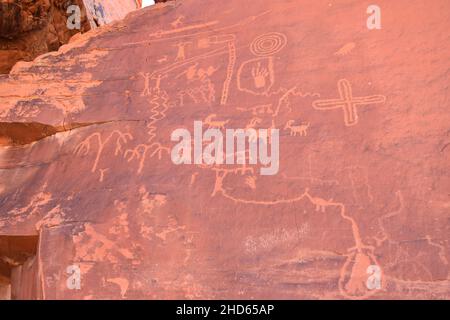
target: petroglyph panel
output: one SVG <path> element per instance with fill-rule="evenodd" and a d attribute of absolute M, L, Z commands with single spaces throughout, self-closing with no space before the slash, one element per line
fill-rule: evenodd
<path fill-rule="evenodd" d="M 0 127 L 0 235 L 39 234 L 42 296 L 49 299 L 312 299 L 449 298 L 449 164 L 448 61 L 449 1 L 420 2 L 380 0 L 377 4 L 383 8 L 383 29 L 368 31 L 357 3 L 333 4 L 331 10 L 327 2 L 293 1 L 228 1 L 185 0 L 181 3 L 169 2 L 134 12 L 123 20 L 100 29 L 30 63 L 16 65 L 11 75 L 0 79 L 0 122 L 38 122 L 51 127 L 53 134 L 39 132 L 46 138 L 15 146 L 12 138 L 28 133 Z M 247 142 L 265 141 L 259 145 L 271 151 L 272 141 L 263 139 L 258 130 L 279 131 L 279 172 L 271 177 L 258 174 L 264 163 L 250 163 L 251 150 L 232 149 L 224 155 L 245 162 L 175 165 L 170 158 L 175 143 L 170 136 L 177 128 L 192 132 L 195 120 L 203 122 L 203 130 L 247 129 L 259 133 Z M 67 266 L 78 265 L 82 276 L 80 290 L 67 290 Z M 411 17 L 422 20 L 412 25 Z"/>

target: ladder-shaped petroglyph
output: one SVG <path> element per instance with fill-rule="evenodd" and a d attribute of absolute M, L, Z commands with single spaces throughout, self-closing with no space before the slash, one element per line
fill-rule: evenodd
<path fill-rule="evenodd" d="M 381 95 L 377 95 L 358 97 L 354 97 L 352 91 L 352 87 L 349 81 L 345 79 L 338 80 L 338 85 L 339 98 L 333 99 L 317 100 L 313 102 L 313 107 L 318 110 L 325 110 L 342 109 L 344 113 L 344 122 L 346 126 L 352 126 L 358 124 L 358 118 L 357 107 L 366 105 L 382 103 L 386 102 L 386 97 Z"/>

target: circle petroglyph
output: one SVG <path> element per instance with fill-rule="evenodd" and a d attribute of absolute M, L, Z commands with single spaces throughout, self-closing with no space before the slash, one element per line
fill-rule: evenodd
<path fill-rule="evenodd" d="M 275 32 L 263 34 L 254 39 L 250 46 L 250 50 L 255 56 L 259 56 L 261 57 L 273 55 L 281 50 L 285 47 L 287 43 L 287 39 L 284 34 Z"/>

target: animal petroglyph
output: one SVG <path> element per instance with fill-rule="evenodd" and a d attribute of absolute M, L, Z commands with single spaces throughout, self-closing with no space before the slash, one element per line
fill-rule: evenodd
<path fill-rule="evenodd" d="M 307 130 L 309 129 L 310 125 L 310 123 L 303 124 L 295 126 L 292 124 L 294 124 L 294 120 L 288 120 L 284 129 L 286 130 L 290 130 L 290 134 L 291 136 L 295 136 L 298 134 L 300 134 L 300 136 L 307 136 Z"/>
<path fill-rule="evenodd" d="M 225 126 L 229 121 L 230 120 L 221 121 L 213 120 L 218 116 L 215 114 L 211 114 L 205 118 L 204 123 L 210 127 L 208 128 L 219 128 L 223 130 L 225 130 Z"/>
<path fill-rule="evenodd" d="M 352 87 L 349 81 L 345 79 L 338 80 L 338 91 L 341 98 L 335 99 L 319 100 L 313 101 L 313 107 L 318 110 L 324 110 L 343 109 L 344 113 L 344 122 L 346 126 L 352 126 L 358 124 L 358 118 L 357 107 L 359 106 L 371 104 L 384 103 L 387 97 L 381 95 L 377 95 L 360 97 L 353 97 L 352 91 Z"/>
<path fill-rule="evenodd" d="M 350 42 L 341 47 L 339 50 L 334 53 L 334 55 L 339 56 L 344 56 L 349 54 L 352 52 L 356 45 L 354 42 Z"/>

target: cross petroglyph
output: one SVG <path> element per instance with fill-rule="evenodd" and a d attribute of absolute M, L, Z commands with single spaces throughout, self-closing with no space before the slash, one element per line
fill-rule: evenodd
<path fill-rule="evenodd" d="M 342 108 L 344 112 L 344 121 L 346 126 L 352 126 L 358 124 L 358 118 L 357 107 L 363 105 L 373 104 L 380 103 L 385 103 L 386 97 L 381 95 L 377 95 L 360 97 L 353 97 L 352 91 L 352 87 L 349 81 L 345 79 L 338 80 L 338 91 L 341 98 L 335 99 L 319 100 L 313 101 L 313 107 L 318 110 L 330 110 L 335 109 Z"/>

